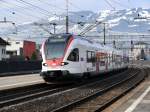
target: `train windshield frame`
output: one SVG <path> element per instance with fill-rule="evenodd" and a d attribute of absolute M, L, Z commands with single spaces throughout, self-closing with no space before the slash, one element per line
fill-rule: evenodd
<path fill-rule="evenodd" d="M 53 39 L 48 39 L 45 44 L 45 53 L 46 59 L 52 59 L 63 58 L 66 46 L 66 38 L 51 38 Z"/>

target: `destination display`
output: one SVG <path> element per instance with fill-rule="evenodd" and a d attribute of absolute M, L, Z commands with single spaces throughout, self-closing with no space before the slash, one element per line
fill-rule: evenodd
<path fill-rule="evenodd" d="M 52 38 L 54 39 L 49 39 L 49 42 L 65 42 L 66 39 L 64 38 Z"/>

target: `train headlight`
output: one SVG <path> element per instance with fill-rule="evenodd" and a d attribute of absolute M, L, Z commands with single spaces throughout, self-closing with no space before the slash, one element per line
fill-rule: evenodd
<path fill-rule="evenodd" d="M 43 66 L 48 66 L 48 64 L 47 63 L 43 63 Z"/>
<path fill-rule="evenodd" d="M 63 66 L 69 64 L 68 62 L 61 62 L 61 66 Z"/>

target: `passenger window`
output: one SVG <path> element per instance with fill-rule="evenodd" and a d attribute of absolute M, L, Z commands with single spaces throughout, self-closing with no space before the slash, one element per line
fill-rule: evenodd
<path fill-rule="evenodd" d="M 96 62 L 96 59 L 95 52 L 92 52 L 92 62 Z"/>
<path fill-rule="evenodd" d="M 87 62 L 91 62 L 92 55 L 90 51 L 87 51 Z"/>
<path fill-rule="evenodd" d="M 96 60 L 95 52 L 91 51 L 87 51 L 87 62 L 95 62 Z"/>
<path fill-rule="evenodd" d="M 79 52 L 78 48 L 75 48 L 75 50 L 74 48 L 68 57 L 68 59 L 67 60 L 76 62 L 79 61 Z"/>

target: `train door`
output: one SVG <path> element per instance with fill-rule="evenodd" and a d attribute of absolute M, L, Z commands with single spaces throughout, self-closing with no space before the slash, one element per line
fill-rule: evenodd
<path fill-rule="evenodd" d="M 116 66 L 115 59 L 116 61 L 115 56 L 115 52 L 112 52 L 112 68 L 115 69 L 116 69 Z"/>
<path fill-rule="evenodd" d="M 73 49 L 67 59 L 67 60 L 69 64 L 68 68 L 69 67 L 68 69 L 72 72 L 70 73 L 81 73 L 82 72 L 81 65 L 79 59 L 79 50 L 80 49 L 76 48 L 74 49 Z"/>
<path fill-rule="evenodd" d="M 87 67 L 86 56 L 86 50 L 83 45 L 83 48 L 81 45 L 81 48 L 79 52 L 80 62 L 81 68 L 80 69 L 82 70 L 81 73 L 86 73 L 87 68 L 86 70 Z"/>
<path fill-rule="evenodd" d="M 94 73 L 96 72 L 96 59 L 95 52 L 93 51 L 87 51 L 87 72 Z"/>
<path fill-rule="evenodd" d="M 99 70 L 99 65 L 100 67 L 99 61 L 100 61 L 99 57 L 99 53 L 96 53 L 96 71 L 98 74 Z"/>
<path fill-rule="evenodd" d="M 96 64 L 96 55 L 95 51 L 92 51 L 92 64 L 93 70 L 95 73 L 97 68 L 95 67 L 97 67 Z"/>
<path fill-rule="evenodd" d="M 110 56 L 110 61 L 109 59 L 110 63 L 110 68 L 112 71 L 113 67 L 113 53 L 111 51 Z"/>
<path fill-rule="evenodd" d="M 105 55 L 104 51 L 100 53 L 100 70 L 101 72 L 105 71 L 106 67 L 106 53 Z"/>
<path fill-rule="evenodd" d="M 105 71 L 109 70 L 108 69 L 108 56 L 106 52 L 105 57 Z"/>

